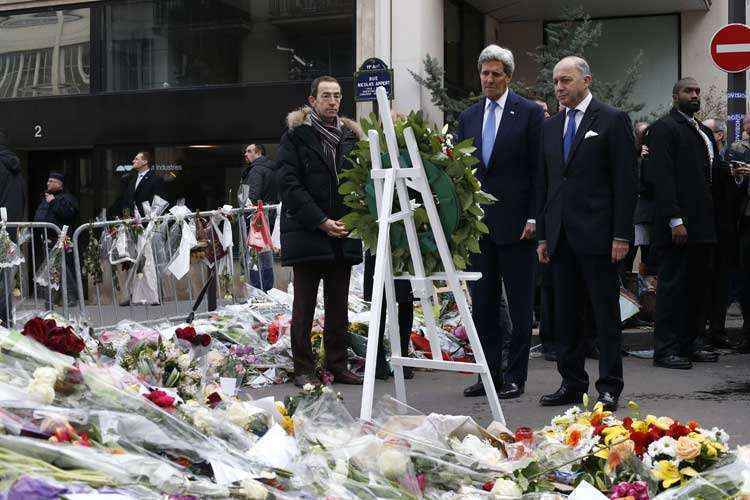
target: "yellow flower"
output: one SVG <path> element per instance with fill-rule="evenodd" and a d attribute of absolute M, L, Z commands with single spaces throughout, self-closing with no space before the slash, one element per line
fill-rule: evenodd
<path fill-rule="evenodd" d="M 627 405 L 629 409 L 633 411 L 637 411 L 640 410 L 640 406 L 635 402 L 631 400 L 632 401 L 629 401 Z"/>
<path fill-rule="evenodd" d="M 287 416 L 288 416 L 288 411 L 285 406 L 283 402 L 279 401 L 276 401 L 275 404 L 276 409 L 278 412 L 282 417 Z"/>
<path fill-rule="evenodd" d="M 704 449 L 705 447 L 707 457 L 710 458 L 715 458 L 718 456 L 718 452 L 716 448 L 713 443 L 712 443 L 708 440 L 707 440 L 703 443 Z"/>
<path fill-rule="evenodd" d="M 681 460 L 687 461 L 692 460 L 699 456 L 701 451 L 701 444 L 685 436 L 683 436 L 678 439 L 676 447 L 676 455 Z"/>
<path fill-rule="evenodd" d="M 676 465 L 672 461 L 666 460 L 659 460 L 652 471 L 653 477 L 657 480 L 662 482 L 662 486 L 666 489 L 678 482 L 682 480 L 682 476 Z"/>
<path fill-rule="evenodd" d="M 608 446 L 619 441 L 622 441 L 624 437 L 628 437 L 630 434 L 628 430 L 622 426 L 618 425 L 605 428 L 602 432 L 604 436 L 604 443 Z"/>
<path fill-rule="evenodd" d="M 658 418 L 653 415 L 648 415 L 646 418 L 646 424 L 649 425 L 653 424 L 657 427 L 662 430 L 669 430 L 670 426 L 674 424 L 674 420 L 669 417 L 663 416 Z"/>
<path fill-rule="evenodd" d="M 594 405 L 593 412 L 596 413 L 600 413 L 603 411 L 604 407 L 602 402 L 598 402 Z"/>
<path fill-rule="evenodd" d="M 645 422 L 641 420 L 636 420 L 632 423 L 631 427 L 634 431 L 641 432 L 647 432 L 648 430 L 648 424 Z"/>
<path fill-rule="evenodd" d="M 686 467 L 682 469 L 681 468 L 680 473 L 683 475 L 689 477 L 694 477 L 699 475 L 699 474 L 696 470 L 691 467 Z"/>
<path fill-rule="evenodd" d="M 695 441 L 699 443 L 703 443 L 707 441 L 707 437 L 702 434 L 697 432 L 693 432 L 688 435 L 688 437 Z"/>

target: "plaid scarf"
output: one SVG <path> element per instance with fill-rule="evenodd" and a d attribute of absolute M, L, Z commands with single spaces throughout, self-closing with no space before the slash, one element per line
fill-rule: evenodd
<path fill-rule="evenodd" d="M 339 144 L 340 144 L 342 135 L 340 121 L 338 117 L 333 125 L 328 124 L 323 121 L 313 108 L 311 108 L 309 117 L 313 128 L 321 140 L 324 153 L 332 165 L 336 168 L 336 158 Z"/>

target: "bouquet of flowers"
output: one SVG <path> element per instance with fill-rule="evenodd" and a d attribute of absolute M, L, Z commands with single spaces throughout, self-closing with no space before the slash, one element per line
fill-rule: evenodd
<path fill-rule="evenodd" d="M 6 228 L 7 214 L 5 207 L 0 207 L 0 269 L 3 269 L 18 266 L 24 262 L 24 257 L 20 252 L 18 246 L 12 241 Z"/>
<path fill-rule="evenodd" d="M 40 285 L 56 291 L 60 289 L 62 276 L 62 265 L 65 254 L 71 250 L 70 240 L 67 234 L 68 226 L 64 226 L 59 236 L 58 241 L 52 249 L 45 262 L 35 277 L 35 282 Z M 73 272 L 73 270 L 66 270 L 66 272 Z"/>
<path fill-rule="evenodd" d="M 59 326 L 54 319 L 49 319 L 45 320 L 36 316 L 30 320 L 24 325 L 22 333 L 25 336 L 31 337 L 51 350 L 74 357 L 78 357 L 85 347 L 85 343 L 75 332 L 71 326 Z"/>

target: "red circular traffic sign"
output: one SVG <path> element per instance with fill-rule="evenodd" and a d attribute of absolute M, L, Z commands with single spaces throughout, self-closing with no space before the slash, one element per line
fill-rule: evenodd
<path fill-rule="evenodd" d="M 715 65 L 723 71 L 731 73 L 741 72 L 750 68 L 750 27 L 744 24 L 734 23 L 725 26 L 716 32 L 712 38 L 709 47 L 712 60 Z"/>

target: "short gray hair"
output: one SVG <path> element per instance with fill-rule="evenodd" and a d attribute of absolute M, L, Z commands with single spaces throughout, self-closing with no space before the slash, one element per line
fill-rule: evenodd
<path fill-rule="evenodd" d="M 703 121 L 703 125 L 710 129 L 714 132 L 721 132 L 725 134 L 727 130 L 726 123 L 718 119 L 710 118 Z"/>
<path fill-rule="evenodd" d="M 562 59 L 558 62 L 556 66 L 561 64 L 565 62 L 568 63 L 572 63 L 575 68 L 585 77 L 588 76 L 592 76 L 591 70 L 589 65 L 586 60 L 579 56 L 567 56 Z"/>
<path fill-rule="evenodd" d="M 507 49 L 494 44 L 491 44 L 482 50 L 478 59 L 478 68 L 481 72 L 482 65 L 491 61 L 498 61 L 502 63 L 504 68 L 504 73 L 509 77 L 513 76 L 515 66 L 513 53 Z"/>

